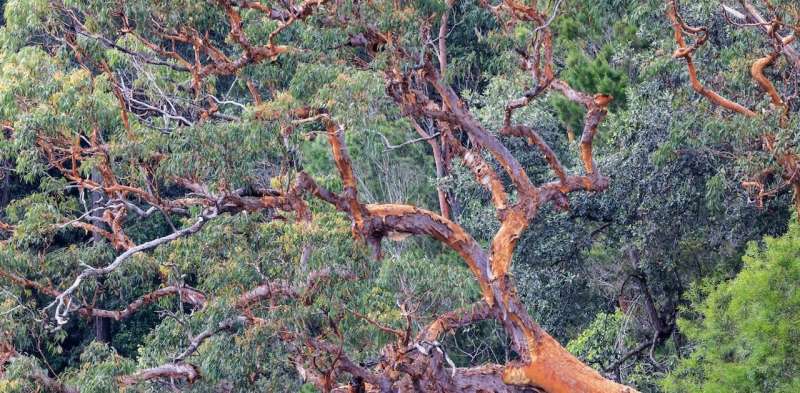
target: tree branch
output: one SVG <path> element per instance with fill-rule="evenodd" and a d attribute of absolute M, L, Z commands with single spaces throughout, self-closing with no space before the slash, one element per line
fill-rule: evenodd
<path fill-rule="evenodd" d="M 135 254 L 152 249 L 182 237 L 188 236 L 197 232 L 211 219 L 217 216 L 216 209 L 209 212 L 205 213 L 198 218 L 196 222 L 190 226 L 166 236 L 158 238 L 131 248 L 127 250 L 120 255 L 110 264 L 102 268 L 89 268 L 80 273 L 69 287 L 56 297 L 56 300 L 49 306 L 56 305 L 55 315 L 56 319 L 59 324 L 64 324 L 68 321 L 67 317 L 70 311 L 71 295 L 78 288 L 82 281 L 88 278 L 105 275 L 115 270 L 120 266 L 128 259 Z"/>
<path fill-rule="evenodd" d="M 101 317 L 113 319 L 117 321 L 127 319 L 144 306 L 154 303 L 160 298 L 172 295 L 179 295 L 181 300 L 185 303 L 193 305 L 199 308 L 205 307 L 206 302 L 206 298 L 204 294 L 192 288 L 175 286 L 174 285 L 158 289 L 143 296 L 131 303 L 121 310 L 107 310 L 99 309 L 88 306 L 81 307 L 78 311 L 81 315 L 86 316 Z"/>
<path fill-rule="evenodd" d="M 200 375 L 196 366 L 187 363 L 179 362 L 174 363 L 170 363 L 155 367 L 142 370 L 130 375 L 118 378 L 119 383 L 125 386 L 137 384 L 141 382 L 157 379 L 167 378 L 184 379 L 190 384 L 200 379 Z"/>

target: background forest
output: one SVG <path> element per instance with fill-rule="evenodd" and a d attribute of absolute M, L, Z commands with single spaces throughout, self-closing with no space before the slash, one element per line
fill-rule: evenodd
<path fill-rule="evenodd" d="M 279 392 L 354 391 L 470 391 L 486 384 L 496 391 L 571 391 L 533 378 L 516 383 L 505 365 L 530 363 L 517 335 L 542 330 L 597 373 L 597 393 L 625 385 L 642 392 L 799 392 L 800 384 L 800 227 L 797 222 L 800 65 L 800 6 L 796 1 L 650 0 L 376 0 L 236 1 L 214 0 L 4 0 L 0 36 L 0 356 L 0 392 Z M 475 268 L 454 226 L 469 232 L 477 250 L 491 250 L 489 274 Z M 425 210 L 407 222 L 380 211 L 406 205 Z M 497 274 L 496 261 L 508 250 L 509 275 Z M 519 211 L 526 224 L 512 227 Z"/>

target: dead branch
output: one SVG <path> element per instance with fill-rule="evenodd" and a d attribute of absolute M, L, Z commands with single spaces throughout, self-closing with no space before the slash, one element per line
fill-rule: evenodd
<path fill-rule="evenodd" d="M 82 281 L 88 278 L 102 276 L 114 271 L 128 259 L 135 254 L 155 248 L 161 245 L 182 237 L 188 236 L 197 232 L 211 219 L 217 216 L 217 211 L 212 210 L 201 215 L 194 224 L 164 237 L 158 238 L 131 248 L 121 254 L 110 264 L 101 268 L 97 268 L 89 267 L 78 275 L 70 286 L 58 295 L 54 301 L 49 307 L 56 305 L 55 314 L 56 319 L 59 324 L 65 324 L 68 320 L 67 318 L 70 311 L 71 299 L 72 293 L 77 290 Z"/>
<path fill-rule="evenodd" d="M 200 374 L 196 366 L 186 363 L 178 362 L 176 363 L 170 363 L 155 367 L 142 370 L 130 375 L 117 378 L 119 383 L 124 386 L 133 385 L 150 380 L 166 378 L 179 379 L 185 380 L 190 384 L 196 381 L 200 378 Z"/>

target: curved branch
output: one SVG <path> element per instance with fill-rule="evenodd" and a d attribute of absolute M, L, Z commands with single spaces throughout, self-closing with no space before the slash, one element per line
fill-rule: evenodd
<path fill-rule="evenodd" d="M 336 354 L 336 364 L 338 368 L 354 376 L 361 378 L 365 381 L 379 387 L 381 393 L 390 393 L 395 391 L 392 387 L 391 381 L 387 377 L 377 375 L 356 364 L 344 353 L 342 348 L 320 339 L 309 337 L 304 341 L 311 347 L 317 350 L 330 354 Z"/>
<path fill-rule="evenodd" d="M 201 308 L 205 306 L 206 299 L 204 294 L 192 288 L 188 287 L 170 286 L 158 289 L 143 296 L 134 301 L 121 310 L 107 310 L 94 308 L 90 306 L 82 306 L 78 308 L 79 315 L 86 317 L 101 317 L 110 318 L 118 321 L 127 319 L 144 306 L 151 304 L 163 297 L 179 294 L 184 303 L 193 305 Z M 54 288 L 46 286 L 13 273 L 0 269 L 0 277 L 4 277 L 20 287 L 35 289 L 44 294 L 54 297 L 60 297 L 62 293 Z"/>
<path fill-rule="evenodd" d="M 500 178 L 496 172 L 481 156 L 480 151 L 472 150 L 467 150 L 456 138 L 447 138 L 447 146 L 453 154 L 461 157 L 463 161 L 473 174 L 477 182 L 490 191 L 495 208 L 499 213 L 507 208 L 508 199 L 508 195 Z"/>
<path fill-rule="evenodd" d="M 352 219 L 357 234 L 363 233 L 364 229 L 366 212 L 362 204 L 358 201 L 357 184 L 352 165 L 343 137 L 344 129 L 329 117 L 324 117 L 323 122 L 326 128 L 329 141 L 335 164 L 339 172 L 343 185 L 343 189 L 342 196 L 349 205 L 349 213 Z"/>
<path fill-rule="evenodd" d="M 425 77 L 439 94 L 451 114 L 447 119 L 442 119 L 460 127 L 470 135 L 480 146 L 488 151 L 498 162 L 508 174 L 520 194 L 529 199 L 536 200 L 538 193 L 519 162 L 497 138 L 483 128 L 467 109 L 465 105 L 451 87 L 443 82 L 440 73 L 427 61 L 425 67 Z"/>
<path fill-rule="evenodd" d="M 751 76 L 770 98 L 772 103 L 777 106 L 784 107 L 785 105 L 782 98 L 781 98 L 773 84 L 764 74 L 764 69 L 772 64 L 778 56 L 778 52 L 773 52 L 766 56 L 758 59 L 751 65 Z"/>
<path fill-rule="evenodd" d="M 267 283 L 258 286 L 239 296 L 236 305 L 237 308 L 245 308 L 253 304 L 261 301 L 265 299 L 273 299 L 277 297 L 295 299 L 300 297 L 299 291 L 296 288 L 286 281 L 281 280 Z"/>
<path fill-rule="evenodd" d="M 534 145 L 540 150 L 551 168 L 562 182 L 566 183 L 566 171 L 553 150 L 535 130 L 531 127 L 519 125 L 513 126 L 509 125 L 502 128 L 501 132 L 505 135 L 520 137 L 526 139 L 529 145 Z"/>
<path fill-rule="evenodd" d="M 749 117 L 755 117 L 756 113 L 745 107 L 728 99 L 723 97 L 714 91 L 704 86 L 699 80 L 697 76 L 697 71 L 693 62 L 692 53 L 704 42 L 704 38 L 691 46 L 687 46 L 684 36 L 684 31 L 691 33 L 698 33 L 701 29 L 687 26 L 680 17 L 677 8 L 677 0 L 667 0 L 667 14 L 672 24 L 674 32 L 674 37 L 678 47 L 673 57 L 680 58 L 684 58 L 686 62 L 691 85 L 694 90 L 708 99 L 713 103 L 727 109 Z"/>
<path fill-rule="evenodd" d="M 144 306 L 154 303 L 160 298 L 172 295 L 179 295 L 182 302 L 193 305 L 200 308 L 204 307 L 206 303 L 206 298 L 204 294 L 192 288 L 175 286 L 170 286 L 158 289 L 139 298 L 121 310 L 108 310 L 98 309 L 87 306 L 81 307 L 78 311 L 81 315 L 86 316 L 100 317 L 113 319 L 117 321 L 127 319 Z"/>
<path fill-rule="evenodd" d="M 50 296 L 55 297 L 59 296 L 61 292 L 49 286 L 44 285 L 31 280 L 25 278 L 14 273 L 7 271 L 3 269 L 0 269 L 0 277 L 5 277 L 10 281 L 18 286 L 25 288 L 30 288 L 35 289 L 42 293 L 46 294 Z"/>
<path fill-rule="evenodd" d="M 439 316 L 436 320 L 420 331 L 417 337 L 417 341 L 436 341 L 444 333 L 462 327 L 467 326 L 479 321 L 491 318 L 493 315 L 491 311 L 491 307 L 484 301 L 480 301 L 466 307 L 448 312 Z"/>
<path fill-rule="evenodd" d="M 489 286 L 488 256 L 473 237 L 457 224 L 433 212 L 410 205 L 388 204 L 365 205 L 365 207 L 372 221 L 371 225 L 374 230 L 384 233 L 391 231 L 420 235 L 428 235 L 447 245 L 462 257 L 480 284 L 484 298 L 491 305 L 494 297 Z"/>
<path fill-rule="evenodd" d="M 205 330 L 192 338 L 188 347 L 183 352 L 173 359 L 173 362 L 180 362 L 182 361 L 194 353 L 204 341 L 222 331 L 229 330 L 236 326 L 238 323 L 247 322 L 247 317 L 237 317 L 228 319 L 221 322 L 216 326 Z"/>
<path fill-rule="evenodd" d="M 322 281 L 337 276 L 349 280 L 356 280 L 357 276 L 347 271 L 336 270 L 331 268 L 324 268 L 310 273 L 306 281 L 305 286 L 301 287 L 290 283 L 284 280 L 277 280 L 260 285 L 240 295 L 236 303 L 236 307 L 241 309 L 266 299 L 286 298 L 291 299 L 302 299 L 305 303 L 310 304 L 318 289 Z"/>
<path fill-rule="evenodd" d="M 781 43 L 781 53 L 785 56 L 788 61 L 796 70 L 800 70 L 800 52 L 793 46 L 791 45 L 797 36 L 790 34 L 785 37 L 775 31 L 771 31 L 773 24 L 765 19 L 754 5 L 748 1 L 742 1 L 743 6 L 747 15 L 747 19 L 751 21 L 765 33 L 769 35 L 773 34 Z"/>
<path fill-rule="evenodd" d="M 592 152 L 592 143 L 598 127 L 607 114 L 606 108 L 613 99 L 612 96 L 604 94 L 597 94 L 593 96 L 578 91 L 570 87 L 568 83 L 562 80 L 554 80 L 551 85 L 556 90 L 560 92 L 568 99 L 576 103 L 584 106 L 587 110 L 584 120 L 584 127 L 580 142 L 580 157 L 587 175 L 594 175 L 596 172 L 596 165 L 594 162 Z"/>
<path fill-rule="evenodd" d="M 105 275 L 115 270 L 132 256 L 138 253 L 149 250 L 170 242 L 176 239 L 194 234 L 204 227 L 209 220 L 217 216 L 216 210 L 213 210 L 208 214 L 201 215 L 195 223 L 190 226 L 166 236 L 158 238 L 131 248 L 121 254 L 110 264 L 102 268 L 89 268 L 80 273 L 69 287 L 57 296 L 55 301 L 51 305 L 56 304 L 55 316 L 58 323 L 63 325 L 67 322 L 66 318 L 70 312 L 69 299 L 72 294 L 80 285 L 84 279 Z"/>

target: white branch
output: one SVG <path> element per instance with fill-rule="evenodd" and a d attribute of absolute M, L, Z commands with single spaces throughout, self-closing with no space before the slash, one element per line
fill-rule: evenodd
<path fill-rule="evenodd" d="M 197 232 L 211 219 L 217 216 L 217 212 L 214 208 L 211 212 L 202 214 L 198 220 L 190 226 L 163 237 L 152 240 L 133 247 L 116 257 L 112 263 L 102 268 L 88 268 L 80 273 L 69 287 L 58 296 L 47 308 L 56 304 L 55 317 L 58 324 L 62 325 L 68 322 L 68 315 L 70 311 L 71 297 L 72 293 L 76 291 L 84 279 L 108 274 L 119 267 L 132 256 L 138 253 L 149 250 L 182 237 L 188 236 Z"/>

